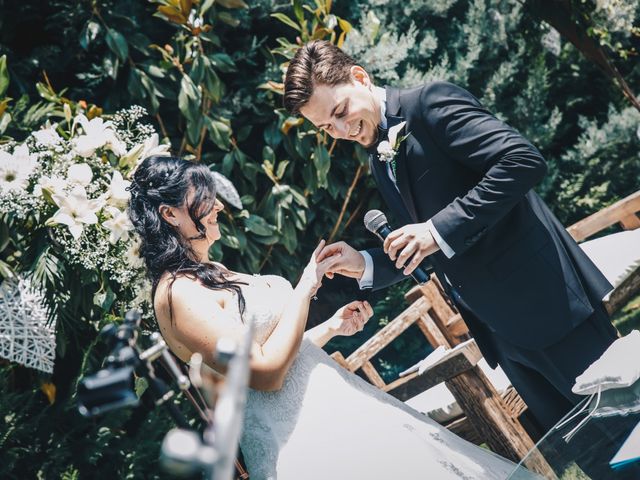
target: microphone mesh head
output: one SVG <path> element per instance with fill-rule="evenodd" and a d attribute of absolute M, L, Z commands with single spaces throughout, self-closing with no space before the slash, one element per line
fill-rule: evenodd
<path fill-rule="evenodd" d="M 381 211 L 377 210 L 370 210 L 365 214 L 364 219 L 364 225 L 370 232 L 375 233 L 383 225 L 387 223 L 387 219 L 385 215 Z"/>

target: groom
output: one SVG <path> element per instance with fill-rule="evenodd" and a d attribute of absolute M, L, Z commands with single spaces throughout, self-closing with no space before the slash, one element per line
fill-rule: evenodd
<path fill-rule="evenodd" d="M 358 142 L 369 150 L 371 170 L 379 190 L 400 228 L 391 233 L 381 248 L 358 252 L 342 241 L 328 246 L 320 255 L 342 254 L 343 259 L 336 273 L 357 279 L 361 288 L 381 289 L 403 279 L 426 257 L 459 310 L 490 366 L 500 364 L 540 425 L 547 431 L 580 399 L 570 391 L 575 379 L 616 339 L 616 333 L 602 305 L 602 299 L 613 287 L 571 238 L 539 196 L 532 190 L 548 171 L 541 153 L 514 129 L 490 114 L 468 91 L 447 82 L 434 82 L 412 89 L 381 88 L 374 85 L 366 71 L 340 49 L 325 41 L 313 41 L 301 47 L 289 65 L 285 82 L 284 106 L 293 114 L 300 114 L 335 138 Z M 396 141 L 378 149 L 378 142 L 389 140 L 388 130 L 399 130 Z"/>

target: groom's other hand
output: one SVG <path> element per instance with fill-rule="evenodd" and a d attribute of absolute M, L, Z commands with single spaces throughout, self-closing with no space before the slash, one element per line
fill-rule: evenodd
<path fill-rule="evenodd" d="M 409 224 L 395 230 L 388 235 L 383 244 L 384 251 L 395 264 L 396 268 L 401 268 L 406 266 L 402 273 L 405 275 L 411 274 L 424 258 L 438 251 L 439 247 L 425 222 L 424 223 Z"/>
<path fill-rule="evenodd" d="M 332 278 L 335 273 L 348 277 L 360 280 L 365 269 L 365 260 L 363 255 L 345 242 L 341 241 L 325 246 L 318 255 L 317 260 L 319 262 L 326 258 L 336 255 L 341 255 L 340 260 L 333 264 L 331 271 L 326 272 L 327 278 Z"/>

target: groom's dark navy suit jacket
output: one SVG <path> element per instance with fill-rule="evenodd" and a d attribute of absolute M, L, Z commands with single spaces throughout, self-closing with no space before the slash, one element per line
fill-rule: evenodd
<path fill-rule="evenodd" d="M 558 341 L 590 316 L 612 286 L 579 247 L 532 188 L 541 180 L 547 171 L 546 163 L 539 151 L 519 133 L 484 109 L 475 97 L 462 88 L 446 82 L 434 82 L 418 88 L 403 90 L 387 88 L 387 120 L 390 127 L 406 120 L 404 134 L 409 134 L 397 154 L 397 190 L 388 176 L 385 165 L 372 154 L 370 167 L 383 197 L 397 220 L 402 224 L 432 221 L 438 232 L 456 254 L 449 260 L 441 251 L 429 257 L 441 282 L 452 287 L 483 325 L 472 319 L 464 318 L 491 365 L 496 364 L 484 345 L 482 331 L 488 331 L 517 346 L 529 349 L 541 349 Z M 404 278 L 380 248 L 369 250 L 374 262 L 373 289 L 382 288 Z"/>

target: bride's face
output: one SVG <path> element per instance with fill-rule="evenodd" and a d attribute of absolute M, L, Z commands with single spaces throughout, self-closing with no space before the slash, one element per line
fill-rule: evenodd
<path fill-rule="evenodd" d="M 218 214 L 224 208 L 224 204 L 216 198 L 213 207 L 207 214 L 200 218 L 200 221 L 205 228 L 205 237 L 200 239 L 200 233 L 197 228 L 189 213 L 189 208 L 192 204 L 194 200 L 194 192 L 190 191 L 184 204 L 179 207 L 172 207 L 171 216 L 164 215 L 166 219 L 177 229 L 182 237 L 193 243 L 206 242 L 206 247 L 210 246 L 221 237 L 221 233 L 218 223 Z M 211 206 L 209 205 L 200 205 L 199 208 L 206 210 Z"/>

